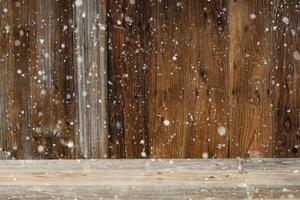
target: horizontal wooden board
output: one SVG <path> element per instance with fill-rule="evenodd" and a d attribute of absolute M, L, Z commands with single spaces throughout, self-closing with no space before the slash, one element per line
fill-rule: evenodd
<path fill-rule="evenodd" d="M 282 198 L 287 198 L 300 199 L 300 161 L 291 159 L 279 159 L 225 160 L 151 160 L 64 160 L 50 161 L 40 160 L 30 161 L 4 161 L 0 163 L 0 199 L 102 199 L 210 199 L 244 199 L 267 198 L 277 199 Z"/>

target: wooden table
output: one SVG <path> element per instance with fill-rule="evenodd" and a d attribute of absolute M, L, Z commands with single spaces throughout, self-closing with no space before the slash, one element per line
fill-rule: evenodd
<path fill-rule="evenodd" d="M 300 159 L 264 159 L 242 160 L 152 160 L 36 160 L 32 161 L 14 160 L 4 160 L 0 162 L 0 199 L 68 199 L 72 200 L 105 199 L 203 199 L 241 199 L 270 198 L 275 199 L 284 198 L 300 199 Z"/>

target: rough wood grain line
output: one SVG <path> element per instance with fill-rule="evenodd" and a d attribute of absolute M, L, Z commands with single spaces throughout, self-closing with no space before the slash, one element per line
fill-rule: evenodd
<path fill-rule="evenodd" d="M 277 1 L 274 1 L 272 18 L 274 22 L 273 25 L 277 30 L 273 30 L 274 34 L 274 48 L 273 46 L 274 51 L 273 60 L 276 60 L 273 70 L 273 77 L 275 97 L 274 106 L 275 123 L 274 124 L 274 157 L 299 157 L 299 146 L 300 142 L 299 137 L 300 130 L 299 125 L 300 101 L 299 97 L 300 77 L 299 66 L 300 68 L 300 61 L 293 56 L 300 53 L 300 2 L 296 0 L 286 1 Z"/>
<path fill-rule="evenodd" d="M 271 90 L 271 69 L 273 64 L 272 47 L 272 34 L 270 30 L 272 26 L 271 15 L 271 5 L 269 1 L 230 1 L 229 12 L 230 47 L 229 50 L 229 62 L 230 70 L 228 80 L 230 81 L 228 95 L 229 93 L 230 117 L 229 133 L 230 135 L 230 157 L 272 157 L 272 139 L 273 127 L 272 106 L 273 104 Z"/>
<path fill-rule="evenodd" d="M 76 80 L 77 88 L 76 93 L 77 105 L 78 129 L 77 140 L 78 156 L 82 158 L 103 158 L 107 157 L 108 150 L 106 121 L 107 121 L 106 89 L 107 85 L 106 46 L 106 0 L 92 0 L 90 1 L 83 1 L 83 4 L 75 6 L 74 16 L 75 26 L 75 43 L 76 47 L 75 52 Z"/>
<path fill-rule="evenodd" d="M 109 21 L 108 19 L 109 31 L 109 94 L 110 144 L 110 156 L 113 158 L 135 158 L 148 156 L 148 134 L 147 125 L 148 121 L 147 108 L 147 72 L 148 68 L 147 63 L 147 48 L 149 41 L 149 31 L 147 28 L 147 17 L 148 1 L 136 1 L 133 5 L 130 0 L 110 1 L 109 0 L 108 5 Z"/>
<path fill-rule="evenodd" d="M 212 2 L 183 0 L 179 4 L 174 1 L 168 1 L 156 2 L 152 9 L 153 22 L 151 22 L 151 31 L 153 31 L 153 47 L 151 53 L 151 61 L 149 65 L 149 128 L 151 152 L 151 157 L 201 158 L 203 153 L 208 153 L 210 157 L 228 157 L 227 135 L 221 137 L 218 133 L 218 127 L 221 126 L 227 129 L 228 121 L 228 108 L 226 86 L 228 34 L 227 24 L 226 1 L 216 1 Z"/>
<path fill-rule="evenodd" d="M 31 148 L 31 152 L 30 155 L 34 160 L 35 154 L 34 152 L 37 150 L 38 145 L 33 128 L 34 128 L 33 125 L 38 123 L 37 122 L 36 106 L 35 102 L 36 98 L 36 93 L 34 88 L 36 87 L 36 82 L 34 78 L 30 78 L 30 77 L 35 75 L 36 74 L 35 70 L 37 63 L 37 46 L 38 42 L 36 38 L 37 37 L 36 14 L 37 6 L 36 1 L 28 1 L 27 3 L 28 15 L 27 17 L 28 21 L 28 27 L 25 32 L 26 36 L 27 34 L 29 39 L 28 50 L 28 62 L 29 66 L 28 67 L 28 71 L 27 75 L 29 79 L 30 89 L 30 95 L 28 113 L 28 127 L 29 131 L 27 137 L 28 141 L 26 141 L 30 144 Z"/>
<path fill-rule="evenodd" d="M 60 198 L 69 199 L 111 199 L 115 198 L 122 199 L 204 199 L 210 198 L 215 199 L 259 199 L 263 198 L 272 199 L 278 199 L 287 198 L 300 199 L 300 175 L 299 171 L 300 165 L 299 160 L 291 159 L 279 159 L 228 160 L 178 160 L 79 160 L 69 161 L 65 160 L 55 161 L 48 161 L 44 160 L 34 161 L 4 161 L 0 163 L 0 197 L 8 199 L 56 199 Z"/>

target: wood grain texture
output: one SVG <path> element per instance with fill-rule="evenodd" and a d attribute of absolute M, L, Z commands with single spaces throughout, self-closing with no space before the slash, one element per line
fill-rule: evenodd
<path fill-rule="evenodd" d="M 78 122 L 77 127 L 78 131 L 77 134 L 78 154 L 79 158 L 104 158 L 108 156 L 107 131 L 107 93 L 106 89 L 107 83 L 107 72 L 106 37 L 106 1 L 102 0 L 94 0 L 92 1 L 84 1 L 82 5 L 75 7 L 75 16 L 74 14 L 75 26 L 75 65 L 76 93 L 77 111 L 76 113 Z"/>
<path fill-rule="evenodd" d="M 66 146 L 65 141 L 69 140 L 73 141 L 74 131 L 72 131 L 72 135 L 68 134 L 68 119 L 66 119 L 67 103 L 68 87 L 65 87 L 67 81 L 66 74 L 66 69 L 70 67 L 73 63 L 68 53 L 68 48 L 72 48 L 68 42 L 72 37 L 71 30 L 68 31 L 64 30 L 64 26 L 69 26 L 68 22 L 72 15 L 72 9 L 70 1 L 36 1 L 35 19 L 33 20 L 36 25 L 35 28 L 34 47 L 30 48 L 31 50 L 35 49 L 35 55 L 31 72 L 29 76 L 32 82 L 31 118 L 32 122 L 31 127 L 33 131 L 33 136 L 34 144 L 33 149 L 34 157 L 41 158 L 60 158 L 71 157 L 72 153 L 67 150 L 73 151 Z M 39 151 L 40 147 L 44 147 L 44 151 Z"/>
<path fill-rule="evenodd" d="M 230 36 L 229 59 L 229 85 L 230 125 L 230 156 L 233 157 L 241 156 L 246 157 L 272 157 L 272 138 L 274 130 L 273 115 L 273 92 L 271 82 L 272 68 L 274 64 L 273 55 L 273 51 L 272 30 L 268 31 L 272 26 L 272 6 L 269 1 L 231 1 L 229 7 L 230 17 L 229 21 L 230 25 Z"/>
<path fill-rule="evenodd" d="M 19 0 L 8 1 L 4 0 L 0 2 L 1 10 L 1 105 L 0 109 L 1 119 L 1 149 L 4 157 L 21 159 L 46 159 L 69 158 L 103 158 L 107 155 L 106 112 L 106 75 L 106 26 L 105 1 L 88 1 L 80 8 L 74 9 L 74 0 L 39 0 L 35 1 L 27 0 Z M 78 64 L 79 56 L 84 62 L 84 66 Z M 77 26 L 80 19 L 80 31 L 76 31 Z M 85 95 L 76 95 L 86 90 Z M 83 12 L 90 13 L 83 16 Z M 84 44 L 78 41 L 85 41 Z"/>
<path fill-rule="evenodd" d="M 167 1 L 163 1 L 155 6 L 154 17 L 152 27 L 154 44 L 151 53 L 151 63 L 149 63 L 149 126 L 151 142 L 151 154 L 154 157 L 175 157 L 179 158 L 188 157 L 196 157 L 201 158 L 202 153 L 206 152 L 212 157 L 227 157 L 228 148 L 227 141 L 227 136 L 220 136 L 217 131 L 219 126 L 227 127 L 228 121 L 227 113 L 228 109 L 226 90 L 226 80 L 221 77 L 227 73 L 227 36 L 228 38 L 226 5 L 225 1 L 215 1 L 210 3 L 205 1 L 184 1 L 178 6 L 177 2 Z M 166 126 L 165 121 L 170 122 L 170 125 Z"/>
<path fill-rule="evenodd" d="M 299 157 L 299 108 L 300 104 L 299 95 L 299 88 L 300 84 L 299 73 L 300 61 L 294 57 L 295 52 L 300 52 L 300 39 L 299 35 L 300 19 L 300 1 L 274 1 L 273 18 L 275 30 L 273 39 L 274 43 L 274 53 L 273 57 L 275 61 L 273 70 L 274 92 L 274 102 L 276 106 L 274 112 L 275 117 L 274 130 L 274 145 L 275 143 L 274 154 L 275 157 Z M 288 19 L 288 22 L 283 22 L 284 17 Z"/>
<path fill-rule="evenodd" d="M 30 61 L 27 59 L 31 53 L 28 50 L 30 44 L 29 40 L 29 36 L 27 32 L 30 26 L 28 20 L 31 13 L 27 10 L 26 6 L 18 7 L 15 5 L 15 1 L 2 1 L 1 4 L 1 67 L 1 100 L 2 98 L 1 107 L 1 149 L 5 155 L 4 157 L 21 158 L 31 158 L 31 135 L 30 130 L 31 128 L 28 123 L 29 119 L 30 105 L 30 90 L 29 65 Z M 24 14 L 27 17 L 23 17 Z M 23 3 L 28 3 L 27 1 Z"/>
<path fill-rule="evenodd" d="M 299 0 L 287 1 L 283 0 L 273 1 L 246 1 L 240 0 L 216 1 L 164 0 L 162 1 L 140 1 L 134 4 L 130 1 L 112 1 L 108 3 L 110 7 L 108 24 L 110 49 L 109 60 L 111 86 L 109 91 L 111 144 L 113 157 L 138 157 L 146 149 L 144 156 L 156 158 L 200 158 L 204 155 L 212 158 L 235 157 L 299 157 L 298 103 L 299 89 L 298 61 L 293 57 L 299 50 Z M 142 150 L 138 141 L 146 137 L 145 146 Z M 134 77 L 142 78 L 144 83 L 136 82 Z M 132 51 L 138 56 L 132 61 Z M 225 130 L 225 135 L 219 134 L 219 130 Z M 143 102 L 143 108 L 136 105 Z M 129 17 L 132 10 L 134 17 Z M 137 86 L 139 90 L 132 92 Z M 144 64 L 138 64 L 142 59 Z M 126 26 L 128 19 L 130 26 Z M 141 43 L 141 39 L 148 40 Z M 144 30 L 141 34 L 138 30 Z M 130 104 L 130 110 L 126 109 Z M 138 130 L 140 135 L 136 136 Z"/>
<path fill-rule="evenodd" d="M 299 95 L 300 82 L 299 78 L 300 52 L 299 46 L 300 16 L 300 0 L 214 0 L 210 1 L 180 0 L 164 0 L 158 1 L 138 0 L 79 0 L 0 0 L 0 158 L 33 159 L 77 158 L 178 158 L 299 157 L 299 108 L 300 104 Z"/>
<path fill-rule="evenodd" d="M 296 199 L 300 199 L 299 189 L 300 185 L 299 161 L 294 159 L 265 159 L 261 160 L 257 159 L 247 160 L 178 160 L 80 160 L 68 161 L 64 160 L 56 161 L 3 161 L 0 165 L 0 198 L 6 199 L 100 199 L 211 199 L 285 199 L 289 198 Z"/>
<path fill-rule="evenodd" d="M 110 17 L 108 18 L 109 38 L 109 80 L 108 84 L 109 106 L 109 113 L 110 127 L 109 131 L 110 141 L 110 157 L 115 158 L 131 158 L 146 157 L 149 153 L 149 142 L 147 125 L 148 121 L 148 90 L 147 81 L 149 53 L 147 47 L 151 40 L 149 36 L 150 32 L 149 27 L 146 23 L 149 19 L 147 15 L 149 7 L 151 3 L 147 1 L 136 1 L 135 4 L 130 4 L 128 0 L 120 1 L 108 1 L 108 13 Z"/>

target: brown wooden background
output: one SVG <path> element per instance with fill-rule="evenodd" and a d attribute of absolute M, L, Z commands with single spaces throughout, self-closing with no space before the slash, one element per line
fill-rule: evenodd
<path fill-rule="evenodd" d="M 200 158 L 207 153 L 210 158 L 245 157 L 299 157 L 298 148 L 300 144 L 300 79 L 300 0 L 110 0 L 83 0 L 82 5 L 75 7 L 73 0 L 0 0 L 0 45 L 0 101 L 0 145 L 6 157 L 22 159 L 53 158 L 139 158 L 143 157 L 158 158 Z M 226 134 L 222 136 L 217 132 L 219 127 L 226 128 Z"/>

